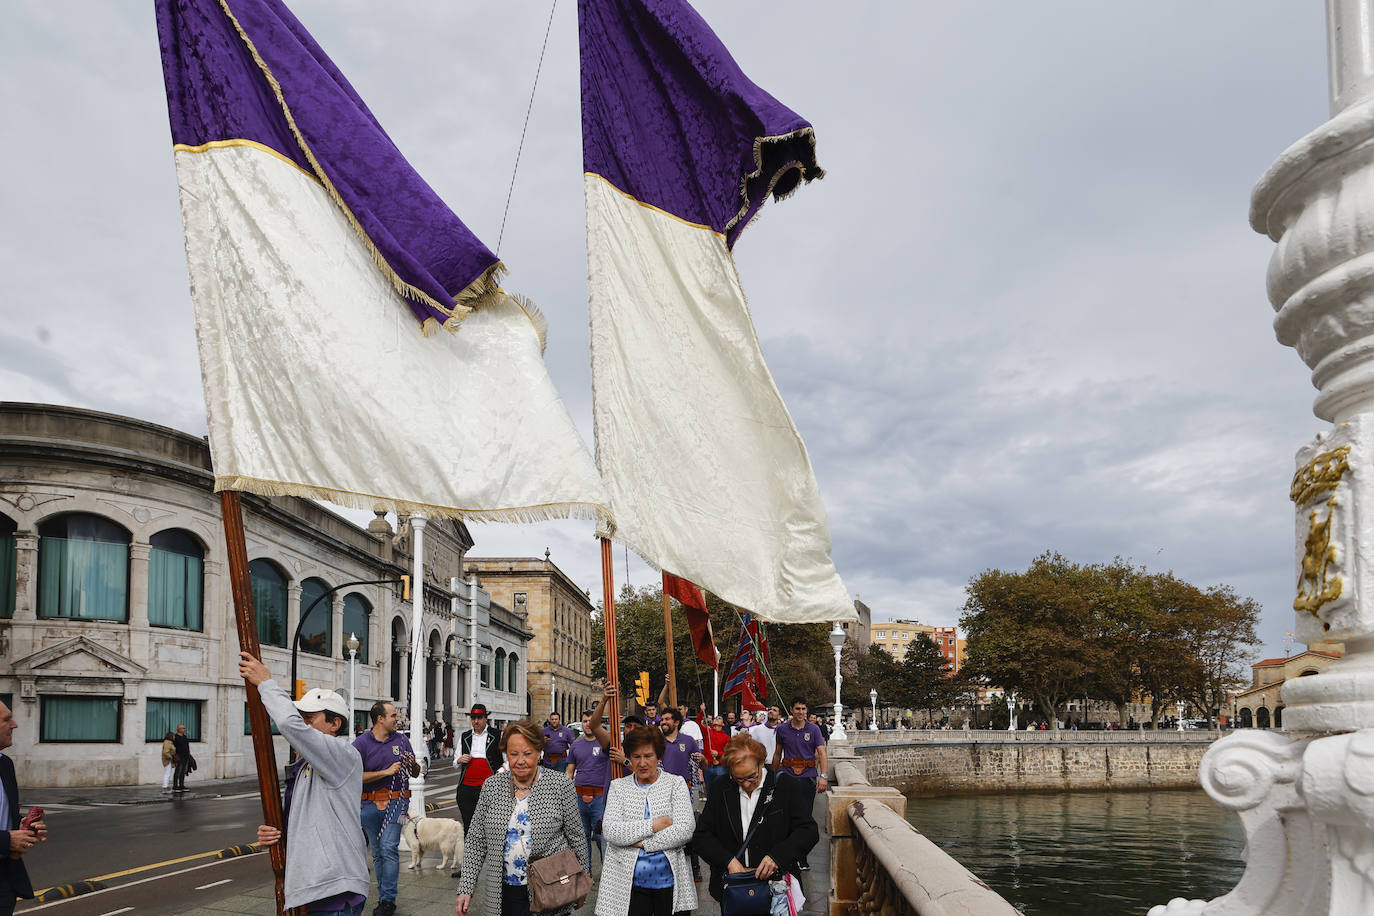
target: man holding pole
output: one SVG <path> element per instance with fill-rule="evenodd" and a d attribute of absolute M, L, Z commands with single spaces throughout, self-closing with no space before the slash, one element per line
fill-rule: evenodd
<path fill-rule="evenodd" d="M 305 762 L 288 788 L 283 820 L 288 848 L 285 877 L 285 905 L 289 908 L 303 907 L 305 911 L 361 916 L 370 884 L 363 841 L 356 831 L 336 829 L 338 825 L 356 823 L 356 797 L 362 786 L 363 760 L 347 739 L 348 705 L 338 693 L 315 688 L 295 703 L 272 678 L 268 667 L 248 652 L 239 652 L 239 674 L 258 689 L 265 708 L 280 732 Z M 267 848 L 281 841 L 283 830 L 263 824 L 258 829 L 258 843 Z"/>

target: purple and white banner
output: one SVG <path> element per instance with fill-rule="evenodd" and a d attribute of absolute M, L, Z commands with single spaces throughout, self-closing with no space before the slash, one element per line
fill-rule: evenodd
<path fill-rule="evenodd" d="M 781 197 L 823 173 L 816 163 L 811 125 L 749 80 L 702 18 L 684 0 L 579 0 L 584 177 L 588 229 L 589 293 L 597 464 L 610 495 L 614 524 L 612 535 L 655 565 L 769 621 L 812 622 L 856 618 L 853 603 L 833 565 L 826 517 L 809 457 L 765 363 L 732 258 L 732 245 L 769 196 Z"/>
<path fill-rule="evenodd" d="M 595 467 L 548 375 L 542 356 L 542 317 L 499 289 L 500 263 L 409 165 L 340 72 L 279 0 L 157 0 L 156 7 L 217 489 L 324 498 L 341 504 L 441 517 L 519 521 L 568 516 L 605 517 L 608 501 Z"/>

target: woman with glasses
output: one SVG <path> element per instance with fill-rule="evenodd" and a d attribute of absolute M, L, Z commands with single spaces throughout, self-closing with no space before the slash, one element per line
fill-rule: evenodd
<path fill-rule="evenodd" d="M 714 780 L 692 839 L 694 850 L 711 865 L 710 893 L 718 902 L 722 898 L 723 874 L 751 871 L 760 879 L 778 880 L 789 874 L 799 877 L 799 865 L 818 841 L 819 832 L 811 810 L 816 795 L 809 784 L 779 775 L 765 767 L 766 748 L 744 732 L 728 741 L 722 756 L 727 778 Z M 739 855 L 747 836 L 749 845 Z"/>
<path fill-rule="evenodd" d="M 597 916 L 667 916 L 695 911 L 698 899 L 684 848 L 693 837 L 694 819 L 690 788 L 682 777 L 659 768 L 666 746 L 662 730 L 651 726 L 636 726 L 627 731 L 621 744 L 631 773 L 611 782 L 601 831 L 606 844 L 595 912 Z"/>

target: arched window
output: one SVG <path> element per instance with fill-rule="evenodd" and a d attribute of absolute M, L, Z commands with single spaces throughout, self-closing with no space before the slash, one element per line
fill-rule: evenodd
<path fill-rule="evenodd" d="M 17 564 L 17 524 L 6 516 L 0 515 L 0 619 L 10 619 L 13 615 L 16 598 Z"/>
<path fill-rule="evenodd" d="M 494 689 L 499 691 L 505 689 L 505 665 L 506 653 L 504 649 L 498 648 L 495 653 L 494 664 Z"/>
<path fill-rule="evenodd" d="M 1274 718 L 1274 727 L 1281 728 L 1284 708 L 1283 706 L 1279 706 L 1275 709 Z"/>
<path fill-rule="evenodd" d="M 129 532 L 113 522 L 96 515 L 73 513 L 55 517 L 39 525 L 39 600 L 38 617 L 43 618 L 69 618 L 126 621 L 128 617 Z"/>
<path fill-rule="evenodd" d="M 1312 676 L 1318 674 L 1318 671 L 1315 669 L 1308 669 L 1301 672 L 1298 676 L 1301 677 Z"/>
<path fill-rule="evenodd" d="M 342 624 L 345 642 L 349 633 L 356 636 L 359 642 L 357 653 L 357 662 L 365 665 L 368 661 L 368 646 L 371 606 L 360 594 L 353 593 L 346 596 L 344 600 Z M 342 648 L 342 658 L 348 658 L 348 649 Z"/>
<path fill-rule="evenodd" d="M 1240 727 L 1245 728 L 1249 728 L 1253 727 L 1253 716 L 1251 710 L 1248 708 L 1241 708 L 1239 713 Z"/>
<path fill-rule="evenodd" d="M 507 659 L 507 666 L 508 670 L 507 677 L 508 689 L 512 692 L 519 692 L 518 663 L 518 655 L 511 653 Z"/>
<path fill-rule="evenodd" d="M 1270 714 L 1267 707 L 1261 706 L 1258 710 L 1256 716 L 1256 726 L 1260 728 L 1270 728 Z"/>
<path fill-rule="evenodd" d="M 282 647 L 287 645 L 287 578 L 270 560 L 258 559 L 250 562 L 249 567 L 260 644 Z"/>
<path fill-rule="evenodd" d="M 168 627 L 199 631 L 203 629 L 203 549 L 197 539 L 188 532 L 176 528 L 154 534 L 150 539 L 148 597 L 148 617 L 151 626 Z"/>
<path fill-rule="evenodd" d="M 302 623 L 300 627 L 300 647 L 302 651 L 318 655 L 329 656 L 331 652 L 332 610 L 332 596 L 321 598 L 329 589 L 327 583 L 317 578 L 310 578 L 302 581 L 300 611 Z M 318 601 L 312 612 L 306 618 L 306 610 Z"/>

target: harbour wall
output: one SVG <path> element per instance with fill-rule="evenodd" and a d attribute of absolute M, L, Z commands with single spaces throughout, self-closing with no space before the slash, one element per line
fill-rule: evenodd
<path fill-rule="evenodd" d="M 872 785 L 894 787 L 907 797 L 964 794 L 1077 790 L 1100 791 L 1199 787 L 1199 764 L 1218 733 L 1208 732 L 1153 734 L 1137 732 L 1105 733 L 1042 732 L 992 733 L 927 732 L 901 739 L 866 740 L 862 734 L 852 736 L 851 743 Z"/>

